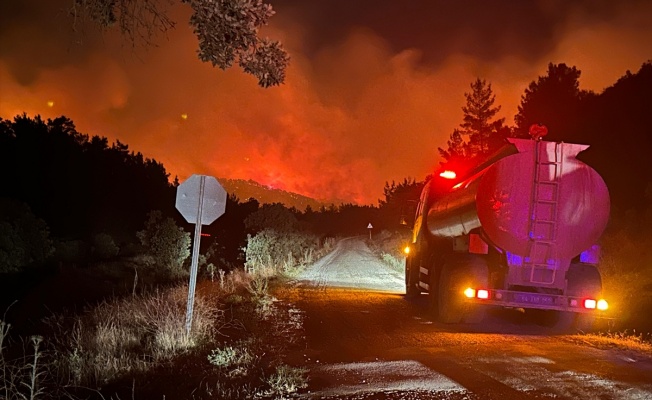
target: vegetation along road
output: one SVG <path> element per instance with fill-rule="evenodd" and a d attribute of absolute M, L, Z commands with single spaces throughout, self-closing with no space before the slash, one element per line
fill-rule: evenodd
<path fill-rule="evenodd" d="M 433 321 L 425 297 L 410 302 L 404 298 L 403 274 L 388 267 L 371 252 L 363 238 L 350 238 L 339 242 L 334 251 L 300 275 L 300 284 L 283 295 L 305 311 L 306 350 L 293 355 L 295 362 L 306 365 L 310 372 L 310 387 L 304 398 L 331 399 L 640 399 L 652 399 L 652 356 L 648 350 L 595 345 L 580 335 L 559 335 L 549 330 L 523 320 L 516 311 L 504 311 L 488 315 L 483 323 L 476 325 L 446 325 Z"/>

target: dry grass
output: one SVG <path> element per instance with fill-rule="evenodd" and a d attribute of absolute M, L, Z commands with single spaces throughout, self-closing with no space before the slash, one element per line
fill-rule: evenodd
<path fill-rule="evenodd" d="M 129 379 L 156 368 L 167 368 L 185 354 L 184 360 L 203 358 L 205 365 L 214 364 L 214 374 L 202 375 L 205 367 L 199 367 L 197 379 L 202 381 L 188 398 L 282 398 L 306 385 L 305 371 L 284 365 L 284 357 L 289 347 L 301 345 L 304 315 L 290 305 L 280 303 L 270 294 L 272 284 L 282 284 L 282 279 L 240 271 L 219 274 L 219 280 L 199 282 L 194 309 L 192 330 L 188 336 L 185 332 L 187 289 L 184 285 L 103 302 L 78 314 L 58 314 L 44 320 L 50 331 L 44 337 L 24 342 L 22 356 L 10 360 L 6 359 L 9 325 L 0 320 L 0 371 L 3 375 L 0 387 L 0 399 L 37 399 L 76 398 L 80 390 L 86 394 L 90 390 L 102 399 L 119 395 L 103 393 L 102 389 L 124 379 Z M 310 252 L 305 258 L 317 257 L 317 253 Z M 230 336 L 216 335 L 226 330 Z M 21 349 L 13 346 L 11 354 Z M 215 349 L 207 355 L 209 346 Z"/>
<path fill-rule="evenodd" d="M 210 304 L 199 295 L 195 299 L 192 330 L 188 336 L 185 331 L 185 322 L 187 291 L 185 285 L 169 289 L 109 302 L 105 302 L 80 316 L 68 317 L 61 315 L 49 318 L 47 322 L 54 333 L 52 345 L 57 356 L 51 365 L 52 373 L 63 384 L 81 385 L 91 387 L 99 387 L 109 381 L 133 372 L 142 372 L 161 362 L 186 352 L 212 336 L 224 315 L 215 304 Z"/>
<path fill-rule="evenodd" d="M 227 340 L 207 355 L 208 362 L 214 366 L 215 373 L 205 378 L 203 383 L 195 393 L 195 399 L 250 399 L 254 398 L 269 399 L 286 399 L 299 390 L 307 386 L 306 369 L 289 366 L 283 361 L 289 347 L 300 348 L 305 347 L 303 332 L 303 313 L 289 304 L 272 300 L 265 315 L 260 316 L 253 295 L 247 307 L 241 308 L 239 317 L 246 328 L 243 333 L 237 340 Z"/>
<path fill-rule="evenodd" d="M 562 337 L 566 340 L 577 343 L 581 343 L 604 349 L 609 348 L 614 348 L 633 351 L 647 355 L 652 357 L 652 342 L 649 335 L 633 332 L 623 331 L 621 332 L 611 332 L 589 333 L 566 336 Z"/>
<path fill-rule="evenodd" d="M 3 378 L 0 382 L 0 399 L 13 400 L 35 400 L 43 398 L 45 393 L 44 389 L 43 382 L 47 374 L 42 361 L 43 354 L 42 347 L 43 338 L 37 335 L 31 336 L 27 345 L 29 350 L 23 347 L 22 355 L 12 359 L 8 359 L 5 355 L 8 345 L 8 339 L 11 326 L 4 321 L 0 319 L 0 374 Z"/>
<path fill-rule="evenodd" d="M 273 399 L 283 399 L 287 396 L 298 391 L 300 389 L 307 387 L 307 380 L 306 376 L 308 369 L 293 367 L 283 364 L 282 365 L 277 366 L 276 370 L 266 381 L 270 388 L 266 395 L 275 397 Z"/>

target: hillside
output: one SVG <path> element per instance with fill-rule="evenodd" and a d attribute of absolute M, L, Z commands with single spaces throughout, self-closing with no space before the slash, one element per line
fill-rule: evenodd
<path fill-rule="evenodd" d="M 304 211 L 308 205 L 314 210 L 317 210 L 325 204 L 312 198 L 278 189 L 274 189 L 260 184 L 252 180 L 234 179 L 218 178 L 219 181 L 229 194 L 235 194 L 241 201 L 245 201 L 250 198 L 254 198 L 260 203 L 281 203 L 289 207 L 294 207 L 300 211 Z"/>

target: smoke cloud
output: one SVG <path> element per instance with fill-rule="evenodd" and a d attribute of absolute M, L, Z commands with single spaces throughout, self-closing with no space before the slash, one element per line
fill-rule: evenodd
<path fill-rule="evenodd" d="M 292 58 L 285 85 L 268 89 L 257 87 L 256 80 L 235 67 L 225 72 L 201 63 L 196 56 L 197 41 L 187 24 L 188 11 L 183 4 L 170 9 L 178 28 L 158 37 L 155 47 L 132 47 L 115 32 L 101 34 L 90 28 L 82 34 L 71 31 L 72 23 L 65 11 L 67 0 L 49 2 L 9 0 L 0 6 L 0 116 L 7 119 L 23 113 L 47 117 L 66 116 L 73 119 L 80 131 L 127 143 L 131 149 L 162 162 L 171 175 L 183 180 L 195 172 L 221 177 L 251 179 L 270 186 L 321 199 L 369 204 L 377 202 L 385 182 L 410 176 L 421 180 L 439 164 L 438 147 L 444 147 L 450 133 L 462 120 L 462 107 L 471 82 L 479 77 L 490 82 L 507 123 L 511 124 L 524 89 L 546 71 L 548 62 L 572 64 L 582 70 L 581 87 L 599 92 L 630 70 L 635 71 L 651 57 L 652 27 L 649 23 L 652 7 L 650 1 L 474 2 L 422 1 L 400 6 L 399 2 L 309 2 L 288 0 L 272 2 L 277 12 L 263 34 L 282 41 Z"/>

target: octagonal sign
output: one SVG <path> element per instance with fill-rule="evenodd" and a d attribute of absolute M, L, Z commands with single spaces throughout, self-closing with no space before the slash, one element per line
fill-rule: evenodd
<path fill-rule="evenodd" d="M 216 177 L 194 174 L 177 187 L 176 207 L 188 223 L 198 223 L 198 217 L 201 216 L 201 225 L 208 225 L 224 214 L 226 202 L 226 192 L 216 179 Z"/>

